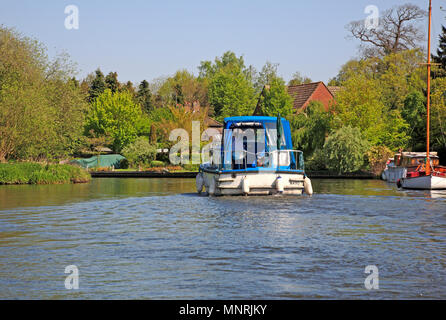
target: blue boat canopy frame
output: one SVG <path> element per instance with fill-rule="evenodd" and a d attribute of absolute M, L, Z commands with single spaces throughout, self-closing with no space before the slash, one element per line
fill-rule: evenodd
<path fill-rule="evenodd" d="M 224 118 L 224 132 L 219 164 L 215 169 L 222 173 L 235 172 L 260 172 L 258 171 L 300 173 L 304 173 L 304 162 L 303 153 L 298 150 L 293 150 L 293 146 L 291 136 L 290 123 L 284 118 L 280 117 L 281 121 L 276 117 L 252 116 L 241 116 L 237 117 Z M 282 124 L 283 132 L 280 143 L 277 140 L 277 123 Z M 202 165 L 199 170 L 203 170 Z M 280 150 L 277 149 L 279 144 Z"/>

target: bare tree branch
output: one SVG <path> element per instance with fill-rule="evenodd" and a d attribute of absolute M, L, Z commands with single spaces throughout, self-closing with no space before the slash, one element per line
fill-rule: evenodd
<path fill-rule="evenodd" d="M 384 11 L 379 20 L 379 24 L 378 28 L 367 28 L 363 20 L 350 22 L 346 27 L 352 37 L 360 40 L 363 53 L 368 54 L 372 52 L 375 54 L 384 55 L 404 50 L 416 48 L 420 46 L 420 42 L 424 39 L 424 33 L 418 23 L 425 18 L 426 12 L 417 6 L 412 4 L 405 4 Z"/>

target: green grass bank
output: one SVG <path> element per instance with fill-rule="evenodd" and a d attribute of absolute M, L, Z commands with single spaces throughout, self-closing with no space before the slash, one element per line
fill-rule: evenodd
<path fill-rule="evenodd" d="M 65 164 L 46 164 L 27 162 L 18 162 L 14 163 L 0 163 L 0 185 L 9 184 L 55 184 L 78 183 L 85 183 L 91 180 L 90 174 L 85 170 L 79 167 Z"/>

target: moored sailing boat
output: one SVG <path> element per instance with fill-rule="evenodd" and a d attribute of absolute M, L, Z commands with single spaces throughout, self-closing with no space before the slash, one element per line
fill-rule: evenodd
<path fill-rule="evenodd" d="M 408 189 L 414 189 L 433 190 L 446 189 L 446 168 L 437 165 L 439 164 L 433 162 L 430 156 L 430 85 L 431 63 L 431 28 L 432 6 L 431 4 L 432 0 L 429 0 L 429 17 L 428 38 L 427 71 L 428 75 L 427 88 L 427 147 L 425 163 L 421 164 L 416 171 L 411 172 L 407 172 L 406 176 L 397 181 L 397 186 Z"/>

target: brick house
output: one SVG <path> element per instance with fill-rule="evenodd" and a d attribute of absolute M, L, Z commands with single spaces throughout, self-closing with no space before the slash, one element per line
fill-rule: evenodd
<path fill-rule="evenodd" d="M 328 111 L 331 104 L 335 102 L 335 94 L 339 91 L 339 87 L 331 87 L 333 91 L 332 91 L 321 81 L 312 83 L 297 85 L 287 86 L 288 94 L 293 98 L 293 106 L 296 111 L 304 109 L 308 106 L 311 101 L 318 101 L 322 103 L 327 111 Z M 254 111 L 254 115 L 262 115 L 261 112 L 260 103 L 261 99 L 259 97 L 259 101 Z M 266 86 L 262 91 L 261 95 L 263 96 L 264 90 L 268 90 L 268 86 Z"/>

